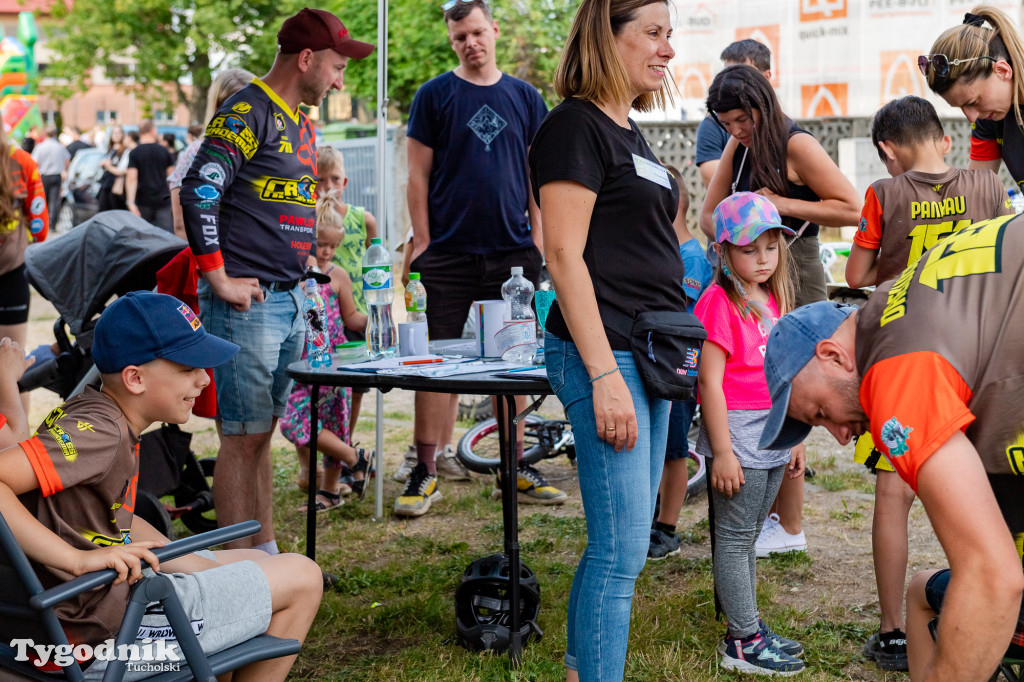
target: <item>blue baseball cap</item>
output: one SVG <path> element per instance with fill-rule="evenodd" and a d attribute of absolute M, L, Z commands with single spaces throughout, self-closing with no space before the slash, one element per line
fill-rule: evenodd
<path fill-rule="evenodd" d="M 847 317 L 856 310 L 855 306 L 844 305 L 828 301 L 819 301 L 799 308 L 782 317 L 770 332 L 765 355 L 765 375 L 772 404 L 758 447 L 763 450 L 785 450 L 801 443 L 808 435 L 812 427 L 808 424 L 787 416 L 792 388 L 792 381 L 814 356 L 817 343 L 830 337 Z"/>
<path fill-rule="evenodd" d="M 119 372 L 128 365 L 141 365 L 158 358 L 164 358 L 189 367 L 210 368 L 223 364 L 238 352 L 239 346 L 208 333 L 193 310 L 186 304 L 172 296 L 145 291 L 130 292 L 114 301 L 103 313 L 96 325 L 91 353 L 96 367 L 103 373 Z"/>

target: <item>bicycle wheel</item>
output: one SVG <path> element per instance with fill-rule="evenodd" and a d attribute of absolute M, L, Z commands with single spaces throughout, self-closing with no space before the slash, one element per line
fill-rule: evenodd
<path fill-rule="evenodd" d="M 691 448 L 688 453 L 688 474 L 686 498 L 685 499 L 687 503 L 699 496 L 707 492 L 706 483 L 707 471 L 706 460 Z"/>
<path fill-rule="evenodd" d="M 459 441 L 455 456 L 471 471 L 483 474 L 493 474 L 500 464 L 500 448 L 498 423 L 493 417 L 477 424 L 468 430 Z M 542 458 L 542 447 L 539 442 L 535 426 L 548 421 L 534 414 L 530 414 L 525 418 L 526 428 L 524 436 L 524 460 L 531 463 Z"/>
<path fill-rule="evenodd" d="M 477 421 L 484 421 L 493 417 L 493 408 L 490 396 L 460 395 L 458 406 L 458 419 L 462 420 L 467 419 Z"/>

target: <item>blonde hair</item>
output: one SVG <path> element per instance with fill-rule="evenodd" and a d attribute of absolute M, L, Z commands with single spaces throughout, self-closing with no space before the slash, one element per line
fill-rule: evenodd
<path fill-rule="evenodd" d="M 337 170 L 343 178 L 345 175 L 345 168 L 343 155 L 335 148 L 326 144 L 325 146 L 317 150 L 317 172 L 318 176 L 326 174 L 333 170 Z"/>
<path fill-rule="evenodd" d="M 671 79 L 666 79 L 659 91 L 644 93 L 629 102 L 630 90 L 629 78 L 614 40 L 627 23 L 634 20 L 642 7 L 659 2 L 668 5 L 667 0 L 583 0 L 576 14 L 554 76 L 554 88 L 559 97 L 566 99 L 573 97 L 594 102 L 627 103 L 634 109 L 643 112 L 665 107 L 672 99 L 670 88 Z"/>
<path fill-rule="evenodd" d="M 345 203 L 342 199 L 342 192 L 335 190 L 331 190 L 322 194 L 318 194 L 316 209 L 316 217 L 317 235 L 319 239 L 322 230 L 335 230 L 344 234 L 343 220 Z"/>
<path fill-rule="evenodd" d="M 19 163 L 13 160 L 7 137 L 0 126 L 0 234 L 5 235 L 12 232 L 20 226 L 24 226 L 27 220 L 22 211 L 20 202 L 16 202 L 14 195 L 14 181 L 12 173 L 12 164 Z M 26 176 L 25 181 L 29 181 Z"/>
<path fill-rule="evenodd" d="M 765 231 L 779 243 L 779 256 L 777 268 L 761 286 L 774 298 L 781 316 L 791 311 L 795 301 L 795 295 L 791 272 L 793 267 L 788 244 L 779 228 Z M 732 249 L 743 248 L 728 242 L 719 242 L 721 248 L 719 264 L 716 270 L 716 283 L 721 286 L 743 319 L 750 313 L 761 323 L 765 323 L 763 306 L 751 303 L 742 283 L 732 273 L 733 268 L 730 256 Z"/>
<path fill-rule="evenodd" d="M 207 94 L 206 122 L 208 123 L 226 100 L 244 87 L 255 78 L 254 74 L 246 70 L 238 68 L 223 70 L 217 75 L 211 84 Z"/>
<path fill-rule="evenodd" d="M 949 73 L 943 77 L 938 76 L 934 68 L 928 69 L 927 82 L 932 91 L 941 96 L 958 82 L 970 83 L 980 78 L 989 78 L 996 60 L 1004 60 L 1013 67 L 1012 80 L 1013 91 L 1012 98 L 1013 108 L 1018 126 L 1024 128 L 1024 120 L 1019 108 L 1024 100 L 1024 44 L 1010 17 L 996 7 L 981 4 L 970 12 L 984 20 L 993 27 L 965 24 L 948 29 L 937 38 L 931 49 L 931 54 L 944 54 L 950 62 L 961 60 L 960 64 L 949 66 Z"/>

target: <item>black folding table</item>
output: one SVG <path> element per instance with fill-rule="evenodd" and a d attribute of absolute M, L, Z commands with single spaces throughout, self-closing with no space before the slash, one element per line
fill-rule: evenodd
<path fill-rule="evenodd" d="M 428 377 L 343 370 L 337 368 L 310 369 L 304 360 L 289 364 L 288 373 L 295 381 L 311 386 L 310 415 L 311 424 L 309 480 L 307 512 L 307 556 L 315 559 L 316 525 L 315 496 L 316 490 L 315 479 L 317 464 L 318 403 L 321 387 L 377 388 L 383 394 L 395 388 L 451 394 L 487 395 L 499 396 L 496 418 L 499 427 L 501 484 L 504 534 L 504 550 L 509 559 L 510 629 L 509 655 L 514 667 L 519 665 L 522 647 L 519 603 L 520 599 L 520 559 L 518 539 L 517 483 L 517 465 L 515 455 L 515 426 L 537 408 L 546 396 L 553 394 L 546 377 L 512 378 L 500 376 L 501 370 L 441 377 Z M 515 397 L 522 395 L 541 396 L 521 413 L 516 414 Z M 377 409 L 378 429 L 377 458 L 382 451 L 382 409 Z M 376 492 L 378 506 L 381 498 L 382 483 L 378 483 Z M 379 465 L 376 479 L 380 482 L 383 474 Z"/>

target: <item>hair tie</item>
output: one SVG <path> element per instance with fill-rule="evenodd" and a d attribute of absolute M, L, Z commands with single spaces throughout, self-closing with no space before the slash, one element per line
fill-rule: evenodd
<path fill-rule="evenodd" d="M 985 24 L 985 18 L 978 15 L 967 12 L 964 16 L 963 24 L 966 25 L 981 27 Z"/>

